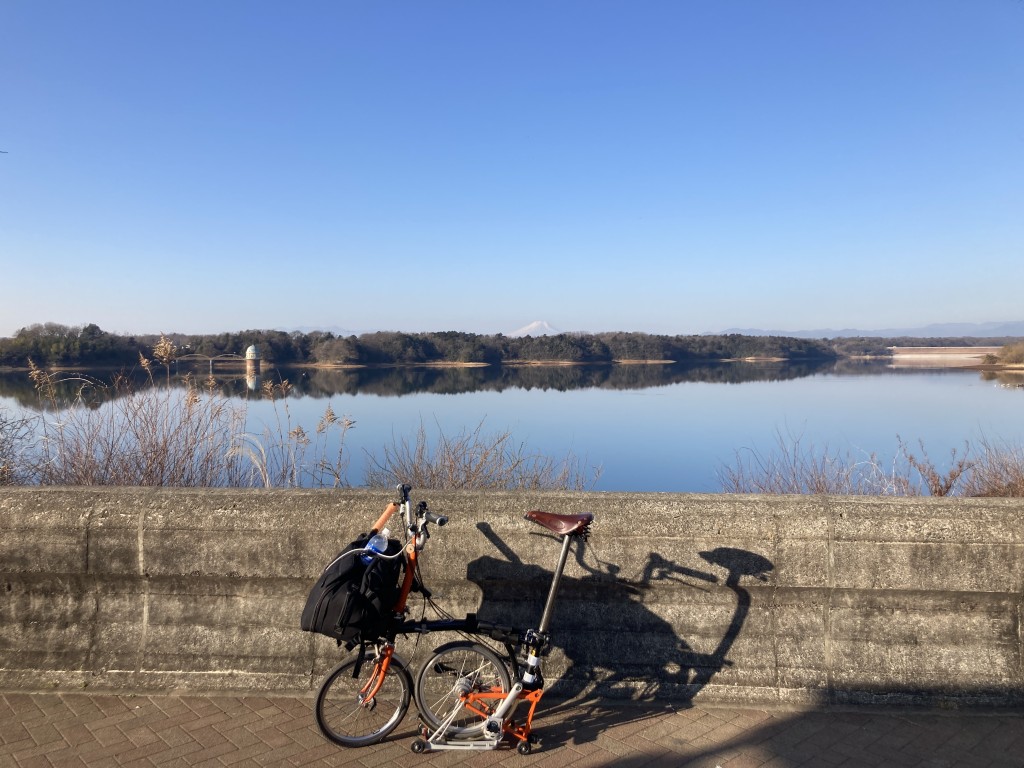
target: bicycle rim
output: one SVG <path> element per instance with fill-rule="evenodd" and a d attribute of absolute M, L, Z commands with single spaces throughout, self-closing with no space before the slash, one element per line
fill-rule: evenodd
<path fill-rule="evenodd" d="M 368 652 L 363 659 L 357 676 L 353 676 L 358 656 L 342 663 L 331 672 L 320 687 L 317 698 L 315 712 L 317 724 L 322 734 L 335 743 L 345 746 L 363 746 L 380 742 L 397 727 L 408 709 L 412 682 L 403 662 L 397 656 L 392 655 L 386 674 L 380 679 L 380 661 L 373 652 Z"/>
<path fill-rule="evenodd" d="M 437 730 L 454 712 L 455 716 L 445 731 L 445 737 L 472 738 L 482 734 L 486 717 L 498 707 L 511 686 L 509 671 L 504 662 L 491 649 L 472 643 L 455 643 L 438 651 L 427 661 L 419 672 L 415 693 L 416 703 L 423 721 L 431 731 Z M 460 697 L 461 693 L 493 691 L 502 695 L 486 699 L 477 699 L 471 705 L 481 712 L 471 710 Z"/>

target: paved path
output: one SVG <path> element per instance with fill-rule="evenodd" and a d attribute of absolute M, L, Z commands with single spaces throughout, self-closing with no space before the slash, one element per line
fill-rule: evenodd
<path fill-rule="evenodd" d="M 540 750 L 524 757 L 509 749 L 473 754 L 436 753 L 416 756 L 408 750 L 415 733 L 415 716 L 410 716 L 388 742 L 366 749 L 341 749 L 325 741 L 315 727 L 310 697 L 191 695 L 109 695 L 89 693 L 0 693 L 0 766 L 20 768 L 58 766 L 202 766 L 208 768 L 231 766 L 445 766 L 449 765 L 576 768 L 603 766 L 689 766 L 713 768 L 788 768 L 794 766 L 915 766 L 1024 767 L 1024 716 L 1020 713 L 953 713 L 867 709 L 804 711 L 698 706 L 681 710 L 553 706 L 535 721 L 535 731 L 543 740 Z"/>

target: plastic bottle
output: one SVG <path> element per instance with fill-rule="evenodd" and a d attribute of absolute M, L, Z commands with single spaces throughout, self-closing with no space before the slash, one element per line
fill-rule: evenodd
<path fill-rule="evenodd" d="M 372 553 L 383 553 L 387 549 L 390 532 L 388 528 L 384 528 L 383 530 L 372 537 L 369 541 L 366 546 L 371 551 L 365 552 L 361 555 L 362 562 L 367 565 L 373 562 L 376 556 Z"/>

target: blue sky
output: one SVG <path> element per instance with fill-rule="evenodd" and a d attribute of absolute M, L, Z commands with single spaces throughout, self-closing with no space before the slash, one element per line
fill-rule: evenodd
<path fill-rule="evenodd" d="M 868 328 L 1024 319 L 1024 2 L 1013 0 L 438 0 L 331 2 L 44 2 L 7 0 L 0 5 L 0 155 L 0 336 L 36 322 L 89 323 L 117 332 L 196 332 L 295 327 L 509 332 L 540 318 L 563 330 L 693 333 L 728 328 Z"/>

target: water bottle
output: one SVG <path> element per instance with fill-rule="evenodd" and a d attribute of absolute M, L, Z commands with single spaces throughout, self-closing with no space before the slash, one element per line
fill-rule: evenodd
<path fill-rule="evenodd" d="M 384 528 L 381 532 L 373 536 L 369 541 L 366 546 L 370 551 L 364 552 L 361 556 L 362 562 L 368 566 L 375 558 L 375 553 L 383 553 L 387 549 L 390 532 L 388 528 Z"/>

